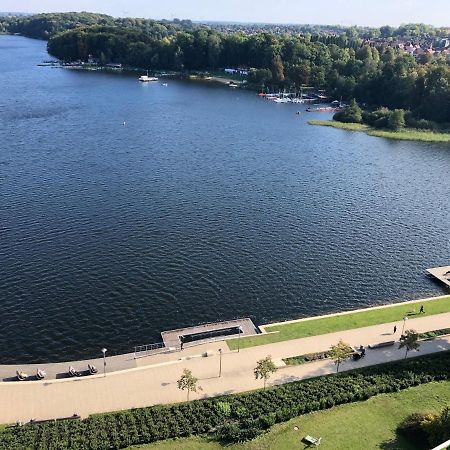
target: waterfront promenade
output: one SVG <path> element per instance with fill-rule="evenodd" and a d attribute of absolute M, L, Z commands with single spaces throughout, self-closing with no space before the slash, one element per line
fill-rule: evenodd
<path fill-rule="evenodd" d="M 31 419 L 45 419 L 71 416 L 75 413 L 84 417 L 93 413 L 141 407 L 156 404 L 186 401 L 186 393 L 178 390 L 176 382 L 184 368 L 189 368 L 198 379 L 202 390 L 197 394 L 192 394 L 191 399 L 235 393 L 262 387 L 262 382 L 254 380 L 253 371 L 257 360 L 269 355 L 280 365 L 283 358 L 327 349 L 341 339 L 354 346 L 365 345 L 399 338 L 402 327 L 402 320 L 395 322 L 264 345 L 231 351 L 224 342 L 216 342 L 188 348 L 180 352 L 156 355 L 133 361 L 134 367 L 110 373 L 81 378 L 37 381 L 33 382 L 10 382 L 0 383 L 0 423 L 12 423 L 18 420 L 25 422 Z M 335 366 L 332 361 L 321 361 L 303 365 L 282 367 L 270 380 L 269 384 L 280 384 L 335 372 Z M 368 350 L 363 360 L 346 362 L 341 365 L 341 371 L 404 358 L 404 349 L 399 350 L 397 345 L 382 349 Z M 450 313 L 431 315 L 409 319 L 407 326 L 421 332 L 450 327 Z M 411 352 L 408 357 L 412 357 L 450 349 L 450 336 L 445 336 L 434 340 L 421 342 L 420 352 Z M 224 350 L 222 358 L 222 375 L 219 379 L 219 347 Z M 398 328 L 396 336 L 391 333 L 395 324 Z M 201 356 L 208 350 L 210 357 Z"/>

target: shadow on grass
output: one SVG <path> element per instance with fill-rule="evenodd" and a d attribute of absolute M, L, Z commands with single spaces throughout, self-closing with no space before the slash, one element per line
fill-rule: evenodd
<path fill-rule="evenodd" d="M 400 434 L 401 433 L 396 432 L 395 438 L 391 440 L 383 442 L 380 444 L 379 448 L 383 450 L 427 450 L 429 447 L 425 439 L 420 438 L 416 436 L 412 437 L 408 439 Z"/>

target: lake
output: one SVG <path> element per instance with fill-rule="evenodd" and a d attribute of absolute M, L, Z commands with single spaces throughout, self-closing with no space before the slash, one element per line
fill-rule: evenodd
<path fill-rule="evenodd" d="M 250 316 L 257 324 L 445 294 L 449 291 L 426 276 L 425 268 L 449 264 L 450 149 L 447 145 L 390 141 L 363 134 L 307 125 L 307 119 L 331 117 L 322 113 L 294 114 L 304 106 L 276 104 L 258 98 L 255 93 L 199 82 L 138 83 L 137 76 L 88 72 L 36 66 L 48 58 L 45 42 L 14 36 L 0 36 L 0 340 L 1 363 L 58 361 L 99 356 L 102 346 L 111 354 L 131 351 L 134 345 L 160 341 L 160 331 L 210 321 Z"/>

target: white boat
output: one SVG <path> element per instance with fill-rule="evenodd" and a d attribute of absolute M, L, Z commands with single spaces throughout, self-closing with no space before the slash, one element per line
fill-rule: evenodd
<path fill-rule="evenodd" d="M 156 77 L 150 77 L 148 74 L 148 70 L 146 75 L 142 75 L 139 77 L 139 81 L 144 82 L 158 81 L 158 78 Z"/>
<path fill-rule="evenodd" d="M 273 101 L 276 103 L 288 103 L 291 101 L 288 98 L 284 97 L 282 98 L 275 98 Z"/>

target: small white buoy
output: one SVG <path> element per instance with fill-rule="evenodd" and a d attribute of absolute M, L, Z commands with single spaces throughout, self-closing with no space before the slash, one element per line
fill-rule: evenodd
<path fill-rule="evenodd" d="M 126 126 L 126 121 L 124 121 L 123 124 L 123 126 Z"/>

